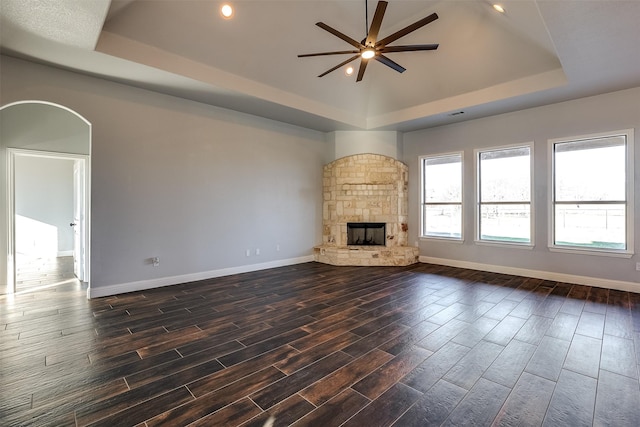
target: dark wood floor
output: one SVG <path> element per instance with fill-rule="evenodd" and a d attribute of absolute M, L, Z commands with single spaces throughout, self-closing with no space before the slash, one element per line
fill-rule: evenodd
<path fill-rule="evenodd" d="M 142 426 L 261 426 L 273 414 L 276 426 L 406 426 L 453 425 L 640 426 L 640 393 L 638 371 L 640 360 L 640 294 L 423 264 L 406 267 L 335 267 L 315 262 L 88 301 L 85 289 L 75 283 L 28 294 L 0 297 L 0 426 L 63 426 L 67 425 Z"/>

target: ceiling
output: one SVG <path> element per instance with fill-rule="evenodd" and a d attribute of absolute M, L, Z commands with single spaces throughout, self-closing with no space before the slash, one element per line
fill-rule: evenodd
<path fill-rule="evenodd" d="M 223 19 L 218 11 L 223 1 L 183 0 L 1 0 L 0 5 L 0 48 L 2 53 L 135 86 L 322 131 L 366 129 L 408 131 L 640 86 L 640 0 L 500 0 L 507 13 L 498 13 L 485 0 L 390 0 L 378 38 L 384 37 L 434 12 L 440 18 L 390 45 L 440 43 L 436 51 L 391 53 L 387 56 L 408 69 L 402 75 L 376 61 L 369 65 L 361 83 L 339 69 L 321 78 L 316 76 L 347 59 L 349 55 L 297 58 L 298 54 L 351 49 L 350 45 L 314 24 L 320 21 L 359 41 L 366 36 L 365 0 L 280 0 L 231 0 L 235 10 L 233 19 Z M 368 0 L 368 16 L 370 22 L 378 0 Z"/>

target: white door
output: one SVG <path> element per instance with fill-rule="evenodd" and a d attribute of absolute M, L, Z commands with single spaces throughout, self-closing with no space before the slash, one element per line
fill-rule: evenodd
<path fill-rule="evenodd" d="M 73 191 L 74 205 L 74 216 L 73 220 L 70 224 L 74 230 L 74 273 L 80 281 L 85 281 L 85 258 L 86 226 L 85 203 L 85 175 L 86 171 L 85 164 L 85 159 L 74 161 L 74 187 Z"/>

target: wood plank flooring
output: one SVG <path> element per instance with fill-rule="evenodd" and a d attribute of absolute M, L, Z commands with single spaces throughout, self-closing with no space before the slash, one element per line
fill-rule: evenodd
<path fill-rule="evenodd" d="M 74 260 L 72 256 L 46 258 L 32 257 L 18 254 L 16 260 L 16 292 L 28 292 L 40 289 L 44 287 L 53 286 L 59 283 L 71 281 L 76 278 L 74 271 Z"/>
<path fill-rule="evenodd" d="M 277 426 L 512 426 L 640 426 L 640 294 L 425 264 L 402 267 L 339 267 L 308 263 L 87 301 L 83 287 L 74 283 L 26 294 L 0 297 L 0 426 L 261 426 L 273 415 Z"/>

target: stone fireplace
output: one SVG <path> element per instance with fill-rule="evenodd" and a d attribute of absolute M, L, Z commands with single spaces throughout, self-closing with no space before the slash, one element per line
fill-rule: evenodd
<path fill-rule="evenodd" d="M 407 197 L 408 185 L 408 166 L 390 157 L 376 154 L 357 154 L 338 159 L 324 167 L 323 186 L 324 197 L 323 204 L 323 241 L 321 245 L 314 248 L 314 256 L 316 261 L 334 265 L 409 265 L 418 261 L 418 248 L 407 245 L 408 235 L 408 201 Z"/>

